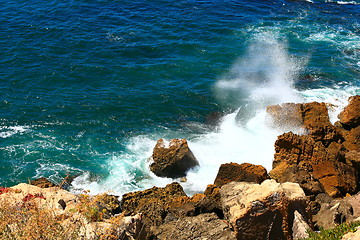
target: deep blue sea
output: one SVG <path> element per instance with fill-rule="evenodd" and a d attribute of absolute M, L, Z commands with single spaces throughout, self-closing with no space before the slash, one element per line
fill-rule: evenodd
<path fill-rule="evenodd" d="M 220 164 L 228 162 L 263 164 L 270 171 L 272 162 L 276 137 L 286 129 L 271 129 L 265 110 L 267 105 L 288 102 L 324 101 L 330 103 L 329 108 L 332 122 L 336 121 L 337 113 L 346 105 L 348 96 L 360 93 L 360 0 L 269 0 L 265 1 L 255 0 L 187 0 L 181 1 L 159 0 L 150 1 L 94 0 L 51 0 L 3 1 L 0 19 L 0 185 L 9 186 L 40 177 L 46 177 L 58 183 L 67 175 L 76 176 L 73 191 L 89 190 L 93 193 L 106 192 L 119 194 L 155 186 L 162 186 L 174 180 L 154 176 L 149 170 L 149 158 L 158 139 L 186 138 L 201 166 L 188 173 L 187 182 L 182 184 L 188 193 L 203 191 L 208 184 L 213 182 Z M 222 116 L 218 121 L 210 116 Z"/>

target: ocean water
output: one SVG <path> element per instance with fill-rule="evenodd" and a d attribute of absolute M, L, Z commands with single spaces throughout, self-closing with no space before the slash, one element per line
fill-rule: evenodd
<path fill-rule="evenodd" d="M 60 182 L 67 175 L 77 176 L 72 191 L 90 190 L 93 194 L 104 192 L 118 194 L 167 184 L 175 180 L 157 177 L 148 170 L 149 158 L 158 139 L 186 138 L 201 166 L 188 172 L 187 182 L 181 184 L 189 194 L 205 190 L 206 185 L 213 182 L 220 164 L 230 162 L 260 164 L 271 170 L 275 138 L 286 130 L 270 128 L 265 110 L 267 105 L 288 102 L 324 101 L 332 104 L 330 111 L 331 121 L 336 122 L 339 111 L 347 104 L 347 97 L 360 93 L 360 0 L 349 1 L 323 0 L 218 1 L 192 0 L 177 1 L 163 0 L 148 1 L 138 0 L 131 1 L 113 0 L 46 1 L 20 0 L 4 2 L 0 16 L 0 182 L 3 187 L 45 176 L 55 182 Z"/>

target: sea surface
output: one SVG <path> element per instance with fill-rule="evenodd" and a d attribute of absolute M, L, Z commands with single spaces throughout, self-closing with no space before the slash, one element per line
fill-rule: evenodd
<path fill-rule="evenodd" d="M 265 110 L 267 105 L 289 102 L 323 101 L 331 104 L 329 110 L 332 122 L 337 121 L 337 115 L 346 104 L 349 96 L 360 93 L 360 0 L 250 0 L 189 0 L 185 1 L 157 0 L 152 1 L 136 0 L 61 0 L 12 0 L 3 2 L 0 20 L 0 186 L 9 186 L 44 176 L 59 184 L 66 175 L 76 176 L 72 191 L 90 190 L 93 194 L 104 192 L 119 194 L 167 184 L 175 180 L 157 177 L 149 171 L 149 158 L 158 139 L 186 138 L 201 166 L 189 172 L 183 187 L 190 194 L 205 190 L 206 184 L 213 183 L 220 164 L 231 162 L 260 164 L 271 170 L 275 139 L 287 129 L 272 128 Z"/>

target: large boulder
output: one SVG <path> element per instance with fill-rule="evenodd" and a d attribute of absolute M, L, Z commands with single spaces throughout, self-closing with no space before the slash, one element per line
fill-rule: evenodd
<path fill-rule="evenodd" d="M 233 228 L 235 232 L 237 239 L 280 239 L 291 239 L 293 234 L 292 230 L 296 211 L 301 214 L 303 219 L 308 220 L 308 215 L 306 210 L 307 204 L 307 199 L 303 190 L 297 183 L 278 183 L 274 180 L 265 180 L 260 184 L 241 182 L 231 182 L 223 186 L 220 191 L 223 208 L 225 217 Z"/>
<path fill-rule="evenodd" d="M 336 141 L 342 141 L 343 139 L 341 132 L 339 129 L 332 125 L 329 119 L 327 107 L 325 103 L 312 102 L 310 103 L 300 103 L 298 104 L 290 103 L 279 105 L 273 105 L 267 107 L 267 112 L 271 118 L 272 126 L 279 127 L 287 131 L 291 130 L 295 130 L 299 128 L 303 128 L 313 137 L 315 141 L 321 141 L 327 147 L 331 142 Z"/>
<path fill-rule="evenodd" d="M 256 165 L 248 163 L 239 164 L 235 163 L 227 163 L 221 165 L 219 169 L 218 173 L 214 181 L 214 183 L 218 188 L 232 181 L 241 182 L 249 182 L 260 183 L 268 178 L 267 170 L 261 165 Z"/>
<path fill-rule="evenodd" d="M 197 215 L 195 205 L 206 195 L 200 194 L 196 194 L 192 197 L 188 197 L 183 190 L 180 184 L 176 183 L 172 183 L 163 188 L 155 187 L 142 191 L 127 193 L 123 195 L 121 202 L 121 207 L 124 215 L 133 215 L 138 213 L 142 213 L 142 219 L 144 223 L 144 228 L 145 232 L 150 233 L 154 229 L 166 222 L 189 216 Z"/>
<path fill-rule="evenodd" d="M 319 228 L 329 229 L 333 228 L 341 223 L 350 222 L 355 219 L 354 210 L 351 204 L 345 199 L 334 199 L 329 196 L 325 194 L 319 194 L 314 201 L 319 205 L 319 211 L 313 215 L 313 221 L 316 227 Z"/>
<path fill-rule="evenodd" d="M 333 197 L 345 195 L 347 193 L 354 193 L 358 190 L 357 172 L 353 167 L 345 163 L 343 149 L 341 145 L 331 144 L 327 149 L 321 142 L 317 142 L 310 136 L 305 135 L 301 136 L 291 132 L 280 135 L 275 143 L 275 152 L 273 164 L 273 170 L 269 172 L 270 177 L 280 182 L 298 182 L 308 195 L 315 195 L 321 192 L 325 192 Z"/>
<path fill-rule="evenodd" d="M 151 171 L 158 176 L 162 177 L 177 178 L 186 176 L 186 172 L 199 164 L 192 152 L 189 148 L 186 139 L 172 139 L 168 144 L 164 139 L 159 139 L 153 151 L 152 158 L 153 162 L 150 166 Z"/>
<path fill-rule="evenodd" d="M 345 107 L 343 111 L 339 114 L 338 118 L 340 119 L 340 123 L 345 127 L 343 128 L 354 128 L 360 125 L 360 96 L 358 95 L 357 95 L 349 98 L 349 103 L 347 107 Z"/>
<path fill-rule="evenodd" d="M 179 221 L 172 221 L 162 225 L 155 229 L 152 233 L 151 239 L 157 240 L 174 239 L 189 239 L 198 240 L 209 239 L 230 240 L 234 240 L 236 239 L 235 235 L 233 231 L 231 231 L 230 226 L 225 222 L 219 219 L 216 214 L 212 213 L 206 213 L 208 214 L 203 214 L 193 217 L 187 217 Z"/>

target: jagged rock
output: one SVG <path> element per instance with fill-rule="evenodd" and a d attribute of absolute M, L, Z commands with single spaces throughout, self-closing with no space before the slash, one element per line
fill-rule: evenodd
<path fill-rule="evenodd" d="M 320 210 L 317 214 L 313 216 L 313 220 L 315 225 L 320 228 L 330 229 L 342 223 L 351 221 L 354 219 L 353 210 L 351 204 L 344 200 L 333 199 L 323 194 L 317 196 L 315 201 L 320 204 Z"/>
<path fill-rule="evenodd" d="M 35 179 L 30 182 L 31 185 L 37 186 L 41 188 L 45 188 L 54 187 L 57 185 L 55 184 L 47 179 L 48 178 L 42 177 L 41 178 Z"/>
<path fill-rule="evenodd" d="M 232 181 L 240 182 L 244 181 L 245 182 L 251 182 L 260 183 L 269 177 L 266 170 L 263 166 L 259 165 L 255 165 L 248 163 L 239 164 L 235 163 L 227 163 L 221 165 L 219 169 L 218 173 L 215 179 L 214 183 L 218 188 Z"/>
<path fill-rule="evenodd" d="M 224 218 L 224 214 L 223 214 L 221 201 L 220 188 L 215 185 L 211 184 L 209 184 L 204 192 L 205 196 L 205 197 L 198 202 L 197 202 L 195 206 L 197 214 L 198 213 L 216 213 L 219 218 L 222 219 Z"/>
<path fill-rule="evenodd" d="M 346 128 L 353 128 L 357 127 L 360 123 L 360 96 L 358 95 L 357 95 L 349 98 L 349 103 L 345 109 L 339 114 L 338 118 L 340 119 L 340 123 Z"/>
<path fill-rule="evenodd" d="M 304 239 L 309 237 L 309 235 L 308 231 L 312 229 L 310 227 L 309 225 L 304 219 L 302 215 L 297 211 L 295 211 L 294 214 L 294 219 L 292 229 L 292 239 L 296 240 L 299 239 Z"/>
<path fill-rule="evenodd" d="M 334 197 L 344 195 L 347 193 L 355 193 L 358 187 L 357 174 L 355 169 L 343 162 L 345 158 L 341 146 L 335 145 L 331 145 L 327 150 L 321 142 L 317 142 L 310 136 L 305 135 L 301 136 L 291 132 L 280 135 L 275 143 L 275 152 L 273 164 L 273 169 L 269 174 L 271 177 L 279 182 L 298 182 L 308 195 L 315 195 L 321 192 L 325 192 Z"/>
<path fill-rule="evenodd" d="M 104 217 L 106 218 L 110 218 L 110 217 L 120 213 L 121 212 L 120 201 L 119 201 L 117 196 L 105 194 L 102 194 L 95 196 L 93 201 L 97 206 L 100 212 L 104 213 Z"/>
<path fill-rule="evenodd" d="M 360 151 L 360 126 L 359 126 L 355 128 L 354 128 L 349 131 L 345 137 L 345 142 L 342 144 L 350 151 Z"/>
<path fill-rule="evenodd" d="M 163 188 L 153 187 L 153 188 L 142 191 L 124 194 L 121 201 L 121 206 L 122 210 L 125 215 L 132 215 L 138 213 L 142 213 L 142 216 L 146 232 L 149 232 L 151 228 L 159 226 L 165 222 L 182 217 L 195 215 L 195 204 L 202 199 L 205 195 L 197 195 L 191 198 L 186 195 L 179 183 L 172 183 Z"/>
<path fill-rule="evenodd" d="M 286 130 L 294 130 L 301 127 L 307 130 L 309 134 L 313 137 L 315 141 L 321 141 L 327 147 L 331 142 L 336 141 L 343 140 L 343 138 L 340 130 L 331 124 L 329 119 L 327 107 L 325 103 L 311 102 L 313 103 L 300 103 L 298 104 L 290 103 L 279 105 L 275 105 L 267 107 L 267 113 L 271 116 L 272 122 L 275 127 L 280 127 Z"/>
<path fill-rule="evenodd" d="M 219 219 L 216 214 L 212 213 L 206 213 L 208 214 L 203 214 L 193 217 L 187 217 L 179 221 L 175 220 L 162 225 L 152 231 L 151 239 L 157 240 L 174 239 L 186 239 L 201 240 L 208 239 L 231 240 L 237 239 L 227 223 Z"/>
<path fill-rule="evenodd" d="M 278 183 L 274 180 L 265 180 L 260 184 L 241 182 L 231 182 L 223 186 L 220 191 L 223 208 L 225 217 L 229 222 L 233 228 L 238 239 L 291 239 L 294 216 L 294 212 L 297 211 L 307 220 L 308 216 L 306 211 L 307 199 L 304 192 L 298 184 L 294 183 Z"/>
<path fill-rule="evenodd" d="M 186 139 L 173 139 L 167 144 L 163 139 L 159 139 L 153 151 L 152 158 L 153 162 L 150 166 L 150 170 L 158 176 L 163 177 L 175 178 L 184 177 L 189 169 L 193 168 L 199 164 L 195 157 L 189 148 Z"/>
<path fill-rule="evenodd" d="M 286 130 L 290 131 L 298 128 L 302 128 L 304 125 L 302 110 L 302 106 L 301 104 L 289 103 L 285 103 L 281 105 L 275 105 L 267 106 L 267 110 L 266 108 L 267 113 L 271 116 L 271 122 L 272 126 Z"/>

